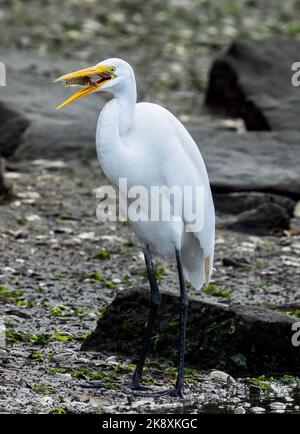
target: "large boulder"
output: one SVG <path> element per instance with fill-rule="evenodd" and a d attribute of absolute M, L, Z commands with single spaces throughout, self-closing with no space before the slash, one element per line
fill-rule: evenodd
<path fill-rule="evenodd" d="M 245 40 L 238 40 L 233 42 L 225 54 L 218 57 L 213 63 L 209 73 L 209 83 L 206 94 L 205 103 L 207 107 L 215 112 L 221 113 L 236 117 L 245 117 L 245 104 L 246 100 L 253 97 L 262 95 L 270 97 L 277 101 L 281 101 L 291 97 L 295 97 L 295 89 L 291 83 L 291 65 L 298 60 L 300 48 L 300 41 L 294 39 L 271 38 L 257 41 Z M 262 129 L 262 124 L 256 129 Z M 267 129 L 267 123 L 263 126 Z"/>
<path fill-rule="evenodd" d="M 300 374 L 300 355 L 299 348 L 292 345 L 291 339 L 294 333 L 291 326 L 298 320 L 265 308 L 251 305 L 246 306 L 238 305 L 225 305 L 203 302 L 192 298 L 189 303 L 187 331 L 187 341 L 186 362 L 188 366 L 203 369 L 221 369 L 234 375 Z M 131 357 L 136 357 L 141 346 L 142 339 L 149 310 L 149 289 L 138 290 L 134 289 L 119 293 L 111 304 L 107 308 L 99 320 L 96 328 L 81 346 L 83 351 L 98 351 L 110 353 L 118 353 Z M 158 316 L 157 325 L 151 341 L 150 357 L 163 358 L 177 363 L 178 355 L 179 314 L 180 310 L 178 297 L 163 292 L 161 308 Z"/>
<path fill-rule="evenodd" d="M 244 212 L 255 209 L 262 205 L 267 204 L 275 204 L 279 206 L 284 209 L 289 216 L 293 215 L 295 205 L 295 201 L 287 197 L 275 194 L 266 193 L 262 192 L 248 191 L 243 192 L 223 193 L 214 193 L 213 197 L 216 209 L 222 213 L 228 214 L 237 215 Z"/>
<path fill-rule="evenodd" d="M 288 230 L 290 227 L 290 221 L 291 217 L 283 207 L 274 203 L 264 203 L 253 209 L 248 210 L 241 213 L 237 216 L 223 223 L 222 227 L 241 232 L 256 235 L 268 235 L 276 233 L 282 233 L 282 230 Z"/>
<path fill-rule="evenodd" d="M 260 191 L 289 196 L 300 197 L 300 131 L 252 132 L 240 134 L 232 132 L 218 131 L 204 132 L 197 127 L 191 125 L 189 129 L 200 149 L 206 163 L 211 184 L 214 191 L 219 193 L 249 191 Z"/>
<path fill-rule="evenodd" d="M 95 155 L 95 133 L 98 115 L 104 100 L 97 95 L 93 95 L 89 98 L 83 99 L 78 103 L 59 111 L 55 110 L 56 106 L 69 96 L 75 90 L 66 89 L 58 83 L 54 83 L 54 79 L 63 73 L 86 66 L 83 62 L 52 57 L 39 59 L 33 56 L 31 65 L 21 52 L 19 61 L 15 62 L 15 58 L 10 56 L 10 52 L 0 52 L 1 57 L 7 64 L 7 79 L 8 85 L 1 90 L 1 100 L 25 115 L 30 122 L 30 126 L 23 137 L 17 157 L 21 159 L 28 158 L 85 158 L 91 155 Z"/>
<path fill-rule="evenodd" d="M 277 233 L 282 233 L 282 230 L 286 230 L 290 228 L 290 223 L 293 213 L 295 205 L 295 201 L 287 197 L 278 195 L 260 192 L 238 192 L 234 193 L 228 193 L 222 194 L 218 193 L 214 193 L 214 200 L 216 211 L 227 216 L 218 219 L 219 226 L 233 230 L 258 235 L 267 235 Z"/>

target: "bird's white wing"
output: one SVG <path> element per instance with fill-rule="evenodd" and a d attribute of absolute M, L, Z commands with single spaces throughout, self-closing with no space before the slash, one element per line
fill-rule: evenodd
<path fill-rule="evenodd" d="M 138 175 L 141 170 L 141 179 L 147 179 L 150 184 L 155 185 L 178 186 L 182 188 L 186 186 L 202 186 L 204 191 L 203 216 L 203 228 L 186 234 L 183 241 L 182 254 L 187 277 L 194 287 L 200 288 L 204 282 L 208 283 L 212 272 L 215 234 L 215 212 L 206 168 L 200 152 L 196 144 L 184 126 L 167 110 L 156 104 L 140 103 L 137 107 L 137 116 L 135 134 L 129 141 L 135 138 L 137 142 L 136 147 L 143 157 L 139 159 L 140 163 L 134 172 Z M 193 208 L 194 197 L 188 196 L 184 205 L 188 208 Z M 146 164 L 141 164 L 142 159 Z"/>
<path fill-rule="evenodd" d="M 199 242 L 202 251 L 199 256 L 202 266 L 196 259 L 198 248 L 189 237 L 190 250 L 188 247 L 183 260 L 187 267 L 190 275 L 194 275 L 199 282 L 201 287 L 204 282 L 208 284 L 212 273 L 213 265 L 215 237 L 215 213 L 211 190 L 207 173 L 206 167 L 199 149 L 192 137 L 186 129 L 177 118 L 167 111 L 167 115 L 179 139 L 180 146 L 184 150 L 186 158 L 192 162 L 192 168 L 187 164 L 189 172 L 180 168 L 186 163 L 186 160 L 182 163 L 176 172 L 176 178 L 180 181 L 182 186 L 191 184 L 203 187 L 204 198 L 203 205 L 203 226 L 201 230 L 197 231 L 193 231 L 193 235 Z M 200 264 L 203 273 L 197 273 Z M 192 207 L 194 203 L 188 203 L 188 207 Z M 188 195 L 188 200 L 191 198 Z"/>

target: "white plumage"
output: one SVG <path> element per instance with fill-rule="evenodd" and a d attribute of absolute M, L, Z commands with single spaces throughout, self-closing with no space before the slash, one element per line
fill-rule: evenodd
<path fill-rule="evenodd" d="M 202 230 L 198 232 L 186 232 L 185 222 L 155 222 L 147 221 L 131 222 L 133 229 L 141 240 L 149 245 L 156 252 L 163 255 L 174 255 L 174 246 L 178 247 L 181 253 L 185 277 L 192 284 L 195 289 L 200 289 L 204 283 L 208 284 L 212 271 L 214 251 L 215 225 L 215 216 L 213 202 L 206 169 L 198 147 L 184 126 L 169 111 L 158 105 L 144 102 L 136 104 L 136 88 L 134 74 L 131 67 L 125 62 L 119 59 L 109 59 L 100 64 L 116 65 L 116 74 L 121 77 L 124 70 L 124 80 L 114 86 L 114 81 L 107 83 L 100 89 L 110 91 L 114 94 L 114 98 L 105 105 L 99 117 L 96 138 L 98 158 L 103 171 L 109 180 L 116 186 L 120 177 L 127 179 L 129 187 L 136 185 L 141 185 L 147 188 L 150 193 L 151 186 L 181 186 L 204 186 L 204 225 Z"/>
<path fill-rule="evenodd" d="M 170 196 L 163 194 L 161 205 L 168 205 L 171 212 L 171 219 L 143 220 L 134 220 L 131 215 L 129 219 L 134 230 L 142 242 L 151 290 L 151 307 L 142 348 L 130 388 L 142 390 L 141 379 L 144 364 L 160 302 L 160 293 L 156 280 L 151 255 L 151 250 L 166 256 L 176 256 L 180 287 L 180 333 L 178 374 L 175 389 L 171 392 L 183 397 L 184 357 L 188 301 L 185 280 L 189 281 L 195 289 L 199 289 L 210 280 L 213 265 L 215 230 L 215 217 L 214 206 L 206 168 L 198 147 L 186 129 L 169 111 L 158 105 L 147 103 L 136 103 L 136 85 L 134 73 L 130 65 L 123 60 L 113 58 L 104 61 L 92 67 L 62 76 L 58 79 L 68 85 L 78 85 L 84 87 L 58 107 L 58 109 L 81 97 L 99 91 L 107 91 L 113 94 L 113 99 L 105 105 L 99 117 L 96 135 L 97 153 L 100 165 L 107 178 L 114 186 L 118 187 L 120 178 L 125 178 L 129 189 L 142 186 L 148 194 L 147 198 L 151 197 L 153 187 L 181 188 L 180 206 L 179 210 Z M 156 206 L 145 200 L 140 202 L 140 214 L 147 217 Z M 186 217 L 185 210 L 193 210 L 198 212 L 192 221 Z M 203 194 L 199 209 L 199 200 L 196 194 L 196 187 L 201 187 Z M 200 214 L 203 224 L 196 227 L 190 224 L 196 221 Z M 191 187 L 193 194 L 186 194 L 186 187 Z M 127 206 L 133 204 L 129 199 Z"/>

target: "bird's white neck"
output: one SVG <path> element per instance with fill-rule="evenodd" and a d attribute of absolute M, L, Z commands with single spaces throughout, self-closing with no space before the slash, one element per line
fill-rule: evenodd
<path fill-rule="evenodd" d="M 130 128 L 133 121 L 136 102 L 136 85 L 133 73 L 131 78 L 122 86 L 116 88 L 113 92 L 114 98 L 105 105 L 99 116 L 96 135 L 96 143 L 98 158 L 102 168 L 107 177 L 114 183 L 119 177 L 123 176 L 122 171 L 122 165 L 126 159 L 127 149 L 122 142 L 122 137 Z"/>
<path fill-rule="evenodd" d="M 130 84 L 132 85 L 127 87 L 122 88 L 119 92 L 114 94 L 114 98 L 120 106 L 119 130 L 120 136 L 128 131 L 132 124 L 133 120 L 137 97 L 135 81 Z"/>

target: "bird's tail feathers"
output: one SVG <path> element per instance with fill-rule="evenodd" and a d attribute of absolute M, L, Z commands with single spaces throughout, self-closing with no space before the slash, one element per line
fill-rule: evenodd
<path fill-rule="evenodd" d="M 188 250 L 183 249 L 182 254 L 182 261 L 185 278 L 190 282 L 194 289 L 198 291 L 202 289 L 203 286 L 208 287 L 213 270 L 213 254 L 205 256 L 204 252 L 200 245 L 198 239 L 197 242 L 192 244 L 191 246 L 191 242 Z"/>
<path fill-rule="evenodd" d="M 205 256 L 204 260 L 205 278 L 205 287 L 208 287 L 213 270 L 213 260 L 212 255 L 208 255 L 210 256 Z"/>

